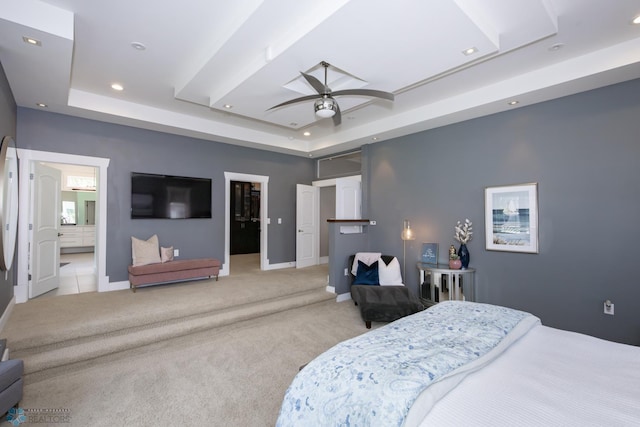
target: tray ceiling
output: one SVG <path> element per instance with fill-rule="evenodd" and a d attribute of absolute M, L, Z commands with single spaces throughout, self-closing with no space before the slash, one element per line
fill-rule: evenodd
<path fill-rule="evenodd" d="M 79 0 L 6 0 L 0 12 L 0 58 L 18 106 L 32 108 L 251 147 L 306 156 L 320 156 L 340 152 L 374 142 L 640 77 L 640 26 L 631 22 L 640 12 L 638 0 L 520 0 L 428 0 L 327 0 L 311 2 L 296 0 L 188 0 L 173 2 L 111 0 L 107 2 Z M 394 92 L 395 101 L 349 96 L 336 97 L 343 114 L 342 124 L 334 127 L 331 120 L 315 117 L 311 101 L 269 110 L 272 106 L 296 97 L 316 94 L 312 87 L 299 75 L 301 71 L 324 79 L 321 61 L 329 62 L 328 85 L 334 90 L 362 88 Z M 122 84 L 124 91 L 113 91 L 112 83 Z M 28 43 L 25 38 L 34 38 L 40 45 Z"/>

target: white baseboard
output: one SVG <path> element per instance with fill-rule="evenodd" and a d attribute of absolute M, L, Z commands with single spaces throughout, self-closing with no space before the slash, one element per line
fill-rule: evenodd
<path fill-rule="evenodd" d="M 0 318 L 0 332 L 1 334 L 9 319 L 16 302 L 16 299 L 15 294 L 9 302 L 4 312 Z"/>
<path fill-rule="evenodd" d="M 326 286 L 326 290 L 327 292 L 335 294 L 335 287 L 333 286 Z"/>
<path fill-rule="evenodd" d="M 319 258 L 319 264 L 328 264 L 329 262 L 329 258 L 328 256 L 324 256 Z"/>
<path fill-rule="evenodd" d="M 100 292 L 104 292 L 121 290 L 130 289 L 130 282 L 128 281 L 121 281 L 119 282 L 111 282 L 107 284 L 107 286 L 103 287 L 105 288 L 100 290 Z"/>
<path fill-rule="evenodd" d="M 337 296 L 336 301 L 337 302 L 341 302 L 351 300 L 351 295 L 348 293 L 344 293 L 346 294 L 341 294 Z"/>
<path fill-rule="evenodd" d="M 272 270 L 290 268 L 297 266 L 295 262 L 286 262 L 284 263 L 274 264 L 270 264 L 266 266 L 265 271 L 268 270 Z"/>

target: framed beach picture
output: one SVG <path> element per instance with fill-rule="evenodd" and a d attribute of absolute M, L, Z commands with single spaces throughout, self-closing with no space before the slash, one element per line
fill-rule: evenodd
<path fill-rule="evenodd" d="M 538 204 L 537 183 L 524 184 L 485 188 L 485 223 L 486 249 L 491 250 L 530 253 L 538 253 Z"/>
<path fill-rule="evenodd" d="M 437 264 L 438 260 L 438 243 L 423 243 L 422 248 L 422 252 L 421 261 L 424 263 L 433 264 Z"/>

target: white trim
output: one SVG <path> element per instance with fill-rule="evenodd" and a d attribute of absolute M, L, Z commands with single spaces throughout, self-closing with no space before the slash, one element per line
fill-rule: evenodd
<path fill-rule="evenodd" d="M 14 288 L 14 293 L 17 303 L 22 303 L 28 301 L 29 271 L 29 221 L 23 220 L 31 217 L 32 198 L 29 191 L 30 187 L 29 179 L 31 162 L 37 161 L 55 163 L 75 164 L 94 167 L 98 169 L 98 180 L 96 184 L 97 192 L 98 215 L 96 221 L 96 234 L 95 257 L 98 287 L 99 292 L 112 290 L 106 272 L 107 203 L 107 171 L 110 159 L 52 152 L 41 151 L 18 148 L 19 168 L 19 210 L 22 214 L 18 227 L 18 245 L 17 284 Z"/>
<path fill-rule="evenodd" d="M 324 257 L 319 257 L 319 259 L 318 261 L 320 265 L 324 264 L 328 264 L 329 260 L 329 257 L 327 256 L 322 256 Z"/>
<path fill-rule="evenodd" d="M 335 286 L 331 286 L 329 285 L 327 286 L 326 286 L 325 290 L 330 293 L 335 294 Z"/>
<path fill-rule="evenodd" d="M 225 247 L 224 262 L 220 271 L 221 276 L 229 276 L 230 251 L 230 181 L 258 182 L 261 184 L 260 205 L 260 220 L 261 224 L 260 243 L 260 266 L 261 270 L 266 270 L 270 269 L 267 251 L 268 243 L 268 225 L 267 221 L 268 203 L 268 185 L 269 177 L 265 176 L 230 172 L 225 172 Z"/>
<path fill-rule="evenodd" d="M 315 181 L 312 182 L 312 186 L 323 187 L 327 187 L 336 186 L 337 181 L 337 177 L 332 179 L 327 179 Z M 340 177 L 346 179 L 351 179 L 360 182 L 362 182 L 362 176 L 360 175 L 354 175 L 352 176 Z"/>
<path fill-rule="evenodd" d="M 341 302 L 351 300 L 351 295 L 348 293 L 343 293 L 345 294 L 341 294 L 336 297 L 336 302 Z"/>
<path fill-rule="evenodd" d="M 16 299 L 15 294 L 9 302 L 5 310 L 1 316 L 0 317 L 0 333 L 2 333 L 10 317 L 16 302 Z"/>
<path fill-rule="evenodd" d="M 130 283 L 127 279 L 127 281 L 123 281 L 115 282 L 108 283 L 106 289 L 103 290 L 106 291 L 114 291 L 130 289 Z"/>
<path fill-rule="evenodd" d="M 292 268 L 296 266 L 296 262 L 287 262 L 283 263 L 275 264 L 270 264 L 264 269 L 267 270 L 274 270 L 279 269 Z"/>

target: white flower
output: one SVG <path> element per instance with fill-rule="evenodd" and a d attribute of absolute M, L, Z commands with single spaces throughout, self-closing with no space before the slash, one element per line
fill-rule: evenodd
<path fill-rule="evenodd" d="M 472 238 L 473 233 L 472 228 L 472 223 L 469 219 L 465 219 L 464 225 L 461 221 L 457 221 L 457 225 L 455 227 L 455 234 L 454 238 L 462 244 L 468 243 Z"/>

